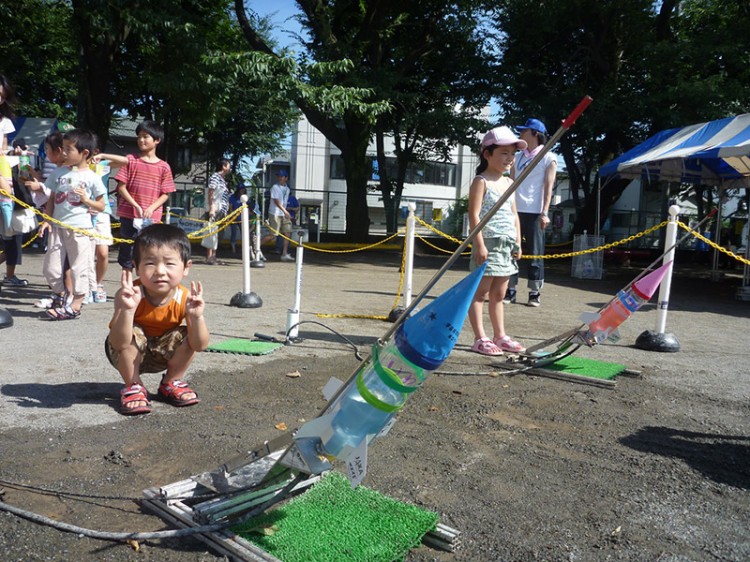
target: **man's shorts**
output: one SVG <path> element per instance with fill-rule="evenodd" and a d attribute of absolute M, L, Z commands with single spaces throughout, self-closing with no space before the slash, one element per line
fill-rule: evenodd
<path fill-rule="evenodd" d="M 268 219 L 271 227 L 274 231 L 279 232 L 284 235 L 288 237 L 291 235 L 292 229 L 292 223 L 290 219 L 282 215 L 281 216 L 275 215 L 270 215 Z"/>
<path fill-rule="evenodd" d="M 147 337 L 139 326 L 135 325 L 132 329 L 136 347 L 141 355 L 141 359 L 138 372 L 158 373 L 167 369 L 167 363 L 173 356 L 177 349 L 187 337 L 187 326 L 180 326 L 166 332 L 161 336 Z M 116 368 L 119 358 L 119 353 L 112 348 L 109 337 L 105 341 L 105 352 L 110 363 Z"/>
<path fill-rule="evenodd" d="M 94 227 L 94 241 L 95 245 L 103 245 L 110 246 L 113 244 L 110 215 L 104 212 L 100 212 L 96 217 L 96 223 Z"/>

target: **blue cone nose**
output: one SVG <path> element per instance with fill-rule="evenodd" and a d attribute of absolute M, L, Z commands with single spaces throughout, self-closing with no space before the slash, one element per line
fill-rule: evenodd
<path fill-rule="evenodd" d="M 420 311 L 406 320 L 396 332 L 394 339 L 401 354 L 412 363 L 426 370 L 435 370 L 447 359 L 456 343 L 466 318 L 471 303 L 487 264 L 483 264 Z"/>

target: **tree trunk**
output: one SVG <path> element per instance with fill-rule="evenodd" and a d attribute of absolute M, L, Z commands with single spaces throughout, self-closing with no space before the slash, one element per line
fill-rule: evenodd
<path fill-rule="evenodd" d="M 112 113 L 111 109 L 112 97 L 111 90 L 114 79 L 114 59 L 117 43 L 112 35 L 106 33 L 103 38 L 97 41 L 100 30 L 94 30 L 87 9 L 86 3 L 78 0 L 72 2 L 74 20 L 77 24 L 78 42 L 80 46 L 79 57 L 79 87 L 77 103 L 77 126 L 93 131 L 99 138 L 100 147 L 103 149 L 109 137 Z"/>
<path fill-rule="evenodd" d="M 349 242 L 367 242 L 368 238 L 370 222 L 367 200 L 367 183 L 371 176 L 371 168 L 367 154 L 367 150 L 370 140 L 369 127 L 359 127 L 355 124 L 348 124 L 347 129 L 349 133 L 349 145 L 342 152 L 342 158 L 344 162 L 347 190 L 346 217 L 346 237 Z"/>
<path fill-rule="evenodd" d="M 379 180 L 379 186 L 383 200 L 383 204 L 386 221 L 386 229 L 387 233 L 392 233 L 397 231 L 397 222 L 395 218 L 394 207 L 394 202 L 392 192 L 392 184 L 387 165 L 387 158 L 385 152 L 385 144 L 384 140 L 385 134 L 382 125 L 378 124 L 376 128 L 376 144 L 378 168 Z"/>

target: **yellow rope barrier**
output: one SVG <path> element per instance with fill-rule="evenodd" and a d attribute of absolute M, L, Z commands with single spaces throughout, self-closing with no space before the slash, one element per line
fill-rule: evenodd
<path fill-rule="evenodd" d="M 579 251 L 556 254 L 540 255 L 523 255 L 521 259 L 558 259 L 571 257 L 593 253 L 615 247 L 619 245 L 625 244 L 648 234 L 665 226 L 669 221 L 665 221 L 646 230 L 619 241 L 614 242 L 597 247 Z M 438 230 L 421 219 L 417 217 L 417 221 L 422 225 L 439 235 L 460 245 L 460 240 Z M 450 253 L 427 242 L 424 238 L 420 237 L 423 242 L 434 249 L 448 253 Z M 564 246 L 573 242 L 571 241 L 556 246 Z"/>
<path fill-rule="evenodd" d="M 630 242 L 666 226 L 669 221 L 664 221 L 650 228 L 635 234 L 627 238 L 597 247 L 579 251 L 547 255 L 525 255 L 521 258 L 530 259 L 559 259 L 589 254 L 613 248 L 620 245 Z"/>
<path fill-rule="evenodd" d="M 193 241 L 197 241 L 212 235 L 217 234 L 229 227 L 232 220 L 239 214 L 244 206 L 240 207 L 227 215 L 219 221 L 210 222 L 204 227 L 188 235 L 188 238 Z M 0 195 L 8 197 L 23 207 L 30 209 L 44 221 L 74 232 L 88 236 L 93 236 L 92 231 L 75 227 L 47 215 L 38 209 L 25 203 L 3 189 L 0 189 Z M 115 243 L 121 243 L 132 244 L 134 240 L 118 238 L 99 234 L 95 234 L 97 238 L 113 241 Z M 205 232 L 205 235 L 199 236 Z"/>
<path fill-rule="evenodd" d="M 594 253 L 616 247 L 633 241 L 666 226 L 669 221 L 664 221 L 656 225 L 624 239 L 593 248 L 571 252 L 543 255 L 523 255 L 521 259 L 561 259 Z M 246 205 L 242 205 L 218 221 L 209 221 L 168 213 L 172 216 L 197 222 L 207 223 L 206 226 L 189 234 L 188 238 L 192 241 L 198 241 L 221 232 L 230 226 Z M 8 197 L 23 207 L 30 209 L 45 221 L 80 234 L 92 236 L 92 231 L 74 227 L 47 215 L 36 208 L 18 199 L 7 191 L 0 188 L 0 195 Z M 329 250 L 302 243 L 303 248 L 314 251 L 333 254 L 343 254 L 357 252 L 375 248 L 388 242 L 397 236 L 404 234 L 405 228 L 398 231 L 375 243 L 357 248 L 346 250 Z M 681 221 L 676 221 L 679 226 L 710 246 L 730 257 L 745 264 L 750 264 L 750 260 L 737 255 L 695 231 Z M 418 223 L 440 236 L 460 245 L 461 241 L 437 229 L 420 218 L 414 217 Z M 114 241 L 112 243 L 125 243 L 132 244 L 134 240 L 118 238 L 97 234 L 95 237 Z M 422 242 L 435 250 L 446 253 L 452 253 L 429 242 L 423 237 L 416 235 Z M 296 245 L 299 243 L 272 228 L 266 222 L 266 227 L 276 235 L 284 238 Z M 402 263 L 399 290 L 396 301 L 397 304 L 403 284 L 404 264 Z M 25 243 L 23 247 L 30 245 L 38 236 L 37 232 L 34 237 Z M 550 247 L 565 246 L 572 242 L 568 242 Z M 111 228 L 116 228 L 120 224 L 114 223 Z M 466 251 L 463 255 L 469 255 Z"/>
<path fill-rule="evenodd" d="M 735 254 L 729 250 L 712 241 L 698 232 L 694 230 L 684 223 L 680 221 L 677 221 L 678 226 L 691 233 L 694 237 L 699 239 L 719 251 L 731 257 L 736 260 L 748 265 L 750 265 L 750 260 L 744 258 Z"/>
<path fill-rule="evenodd" d="M 300 244 L 304 249 L 323 253 L 338 254 L 353 253 L 370 249 L 375 248 L 388 242 L 397 236 L 405 233 L 404 229 L 400 229 L 399 231 L 381 240 L 369 245 L 351 249 L 343 250 L 330 250 L 307 244 Z M 289 241 L 296 246 L 300 246 L 299 242 L 292 239 L 286 236 L 280 232 L 274 229 L 266 222 L 265 225 L 272 233 Z"/>

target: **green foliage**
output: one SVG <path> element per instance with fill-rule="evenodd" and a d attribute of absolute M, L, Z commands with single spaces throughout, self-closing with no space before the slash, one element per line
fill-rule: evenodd
<path fill-rule="evenodd" d="M 165 125 L 167 156 L 174 167 L 177 143 L 193 142 L 195 148 L 205 147 L 210 158 L 231 154 L 234 159 L 277 148 L 299 114 L 287 98 L 275 88 L 274 68 L 259 63 L 250 74 L 232 66 L 232 57 L 242 55 L 244 47 L 237 22 L 232 16 L 230 0 L 207 3 L 197 0 L 166 0 L 158 2 L 76 0 L 64 1 L 25 0 L 0 5 L 1 21 L 13 23 L 4 27 L 3 70 L 17 86 L 20 102 L 16 113 L 29 116 L 54 116 L 92 128 L 106 141 L 113 115 L 127 114 L 133 118 L 153 118 Z M 269 29 L 266 21 L 257 19 L 260 31 Z"/>
<path fill-rule="evenodd" d="M 468 211 L 468 195 L 457 200 L 455 204 L 449 206 L 445 217 L 443 221 L 443 230 L 454 237 L 458 238 L 462 238 L 463 230 L 463 217 Z"/>
<path fill-rule="evenodd" d="M 25 0 L 21 2 L 0 2 L 0 21 L 4 22 L 2 43 L 0 43 L 0 58 L 3 62 L 1 72 L 9 78 L 16 88 L 19 102 L 15 109 L 16 114 L 34 117 L 53 117 L 68 121 L 74 121 L 75 109 L 74 103 L 77 85 L 76 62 L 76 48 L 70 37 L 71 12 L 65 1 Z"/>
<path fill-rule="evenodd" d="M 626 2 L 604 2 L 593 0 L 560 0 L 554 3 L 525 0 L 503 0 L 497 9 L 498 41 L 503 71 L 499 76 L 501 106 L 509 124 L 519 123 L 531 116 L 543 119 L 551 130 L 584 95 L 591 95 L 595 101 L 556 148 L 564 157 L 575 197 L 582 191 L 585 200 L 577 203 L 584 208 L 577 229 L 593 230 L 596 172 L 600 166 L 657 131 L 746 111 L 750 101 L 749 44 L 746 31 L 750 22 L 750 4 L 733 0 L 667 0 L 655 4 L 650 0 L 630 0 Z M 610 184 L 601 196 L 606 205 L 615 201 L 627 182 Z"/>

